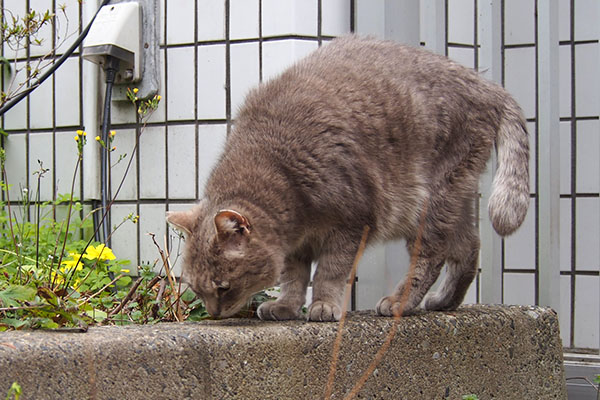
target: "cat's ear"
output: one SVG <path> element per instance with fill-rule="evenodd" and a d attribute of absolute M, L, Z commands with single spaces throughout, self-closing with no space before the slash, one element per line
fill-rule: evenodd
<path fill-rule="evenodd" d="M 214 218 L 214 222 L 217 233 L 218 240 L 224 252 L 225 257 L 232 259 L 241 258 L 245 257 L 245 248 L 251 232 L 251 226 L 247 218 L 238 212 L 233 210 L 220 210 Z"/>
<path fill-rule="evenodd" d="M 247 218 L 238 212 L 233 210 L 220 210 L 214 218 L 215 227 L 219 236 L 222 237 L 227 237 L 233 235 L 239 235 L 246 236 L 250 234 L 251 230 L 251 226 Z"/>
<path fill-rule="evenodd" d="M 195 226 L 198 222 L 201 216 L 201 206 L 197 206 L 187 211 L 168 211 L 166 214 L 166 219 L 169 224 L 181 231 L 187 236 L 190 236 Z"/>

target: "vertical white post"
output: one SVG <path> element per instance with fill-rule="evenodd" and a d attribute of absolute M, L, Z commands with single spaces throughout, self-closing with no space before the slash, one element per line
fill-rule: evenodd
<path fill-rule="evenodd" d="M 445 55 L 446 53 L 446 25 L 445 4 L 445 0 L 426 0 L 421 2 L 422 11 L 424 15 L 424 35 L 425 47 L 438 54 Z"/>
<path fill-rule="evenodd" d="M 600 7 L 597 7 L 597 11 L 598 13 L 597 15 L 599 21 L 600 19 Z M 598 346 L 599 350 L 598 354 L 600 355 L 600 336 L 599 334 L 598 341 Z M 600 93 L 600 81 L 599 79 L 599 84 L 597 88 L 597 93 Z M 597 175 L 600 182 L 600 167 Z M 598 246 L 600 249 L 600 237 L 599 235 L 598 242 Z M 600 292 L 600 276 L 599 278 L 599 294 Z M 600 63 L 600 50 L 599 52 L 599 65 Z M 600 154 L 600 146 L 598 149 L 598 154 Z M 598 110 L 599 114 L 600 116 L 600 110 Z M 599 267 L 599 274 L 600 272 L 600 265 Z M 599 322 L 600 320 L 600 315 L 599 316 Z M 600 218 L 600 213 L 599 215 L 599 220 Z M 600 135 L 600 132 L 597 133 Z M 600 314 L 600 310 L 599 309 L 599 314 Z M 600 328 L 599 326 L 599 330 L 600 332 Z"/>
<path fill-rule="evenodd" d="M 362 34 L 367 34 L 415 46 L 419 46 L 420 41 L 419 18 L 419 2 L 412 0 L 355 0 L 356 10 L 356 32 Z"/>
<path fill-rule="evenodd" d="M 364 35 L 372 35 L 381 38 L 385 37 L 385 0 L 355 0 L 355 32 Z"/>
<path fill-rule="evenodd" d="M 480 185 L 481 199 L 479 208 L 481 248 L 480 258 L 481 274 L 481 302 L 491 304 L 501 303 L 503 297 L 502 288 L 501 240 L 494 230 L 488 216 L 487 207 L 491 191 L 491 186 L 496 167 L 496 154 L 494 150 L 486 171 L 480 179 Z M 478 5 L 478 20 L 480 46 L 479 55 L 479 71 L 488 79 L 497 83 L 501 83 L 502 69 L 502 58 L 501 45 L 502 41 L 501 16 L 501 0 L 481 0 Z"/>
<path fill-rule="evenodd" d="M 552 307 L 555 311 L 560 309 L 560 277 L 559 230 L 560 171 L 559 122 L 558 73 L 558 53 L 559 49 L 558 30 L 558 7 L 557 2 L 549 0 L 538 1 L 538 102 L 539 106 L 538 119 L 539 128 L 538 141 L 538 158 L 539 247 L 539 305 Z"/>
<path fill-rule="evenodd" d="M 101 98 L 101 83 L 98 65 L 85 61 L 82 66 L 83 70 L 83 93 L 85 96 L 83 111 L 83 123 L 88 135 L 88 140 L 95 137 L 100 134 L 98 114 L 99 109 L 98 105 Z M 91 143 L 84 147 L 83 169 L 85 177 L 83 182 L 84 200 L 95 199 L 100 199 L 100 154 L 97 150 L 97 147 Z M 100 0 L 85 2 L 83 6 L 83 26 L 87 25 L 100 5 Z"/>
<path fill-rule="evenodd" d="M 420 20 L 419 16 L 420 10 L 420 6 L 418 1 L 410 0 L 387 0 L 385 3 L 385 38 L 418 47 L 420 44 Z"/>

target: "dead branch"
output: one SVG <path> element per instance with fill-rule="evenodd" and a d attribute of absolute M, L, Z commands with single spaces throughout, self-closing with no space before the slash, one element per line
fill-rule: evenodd
<path fill-rule="evenodd" d="M 389 348 L 394 337 L 400 320 L 410 293 L 411 285 L 414 276 L 414 272 L 421 248 L 422 237 L 424 228 L 427 209 L 427 203 L 424 203 L 421 215 L 419 228 L 411 257 L 410 267 L 405 286 L 401 299 L 399 309 L 394 314 L 394 318 L 392 326 L 383 345 L 380 348 L 371 363 L 357 382 L 351 391 L 343 400 L 350 400 L 357 395 L 377 366 L 381 361 Z"/>
<path fill-rule="evenodd" d="M 341 343 L 346 316 L 351 294 L 352 286 L 355 280 L 358 263 L 364 251 L 370 228 L 365 225 L 359 247 L 355 256 L 350 276 L 350 278 L 347 283 L 345 293 L 345 298 L 342 307 L 342 312 L 339 323 L 336 339 L 334 343 L 332 354 L 332 360 L 325 392 L 325 399 L 331 397 L 337 364 Z"/>
<path fill-rule="evenodd" d="M 130 301 L 140 285 L 144 281 L 140 277 L 131 287 L 126 296 L 122 300 L 120 304 L 114 309 L 108 313 L 108 317 L 111 317 L 119 313 L 124 307 Z M 161 278 L 160 276 L 155 276 L 150 282 L 148 286 L 150 288 L 154 286 Z"/>

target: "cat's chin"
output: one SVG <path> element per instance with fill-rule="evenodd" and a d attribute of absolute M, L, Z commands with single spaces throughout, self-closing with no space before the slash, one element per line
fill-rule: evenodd
<path fill-rule="evenodd" d="M 231 307 L 226 310 L 222 310 L 218 315 L 214 315 L 216 314 L 207 309 L 208 313 L 215 318 L 223 319 L 232 317 L 239 313 L 244 307 L 249 304 L 253 296 L 251 295 L 247 297 L 242 297 L 240 301 L 239 301 Z"/>

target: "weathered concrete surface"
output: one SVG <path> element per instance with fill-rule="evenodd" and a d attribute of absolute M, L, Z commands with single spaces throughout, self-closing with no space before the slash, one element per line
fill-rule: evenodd
<path fill-rule="evenodd" d="M 23 399 L 322 399 L 338 324 L 295 321 L 283 323 L 231 319 L 198 323 L 162 324 L 151 326 L 105 327 L 92 328 L 86 333 L 12 332 L 0 334 L 0 398 L 15 380 L 23 387 Z M 562 353 L 557 316 L 552 310 L 537 307 L 467 306 L 450 313 L 426 313 L 402 319 L 388 352 L 360 393 L 359 399 L 459 399 L 466 394 L 477 394 L 480 399 L 566 399 Z M 350 391 L 381 345 L 393 323 L 393 319 L 377 317 L 372 313 L 352 313 L 346 324 L 337 371 L 333 398 L 341 398 Z"/>

